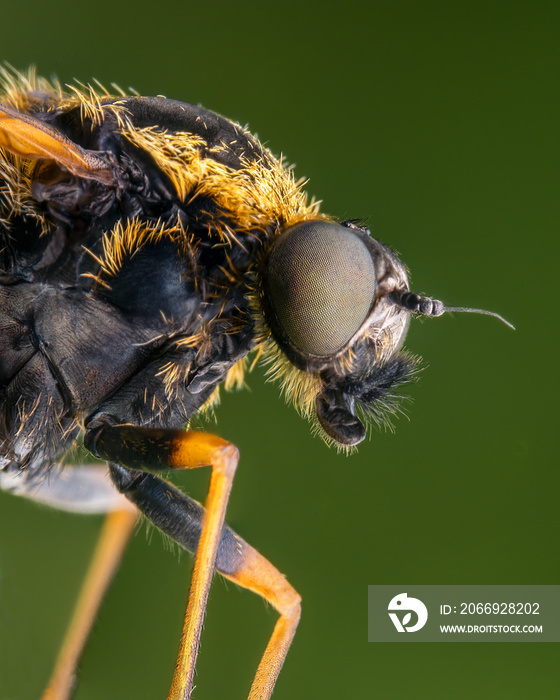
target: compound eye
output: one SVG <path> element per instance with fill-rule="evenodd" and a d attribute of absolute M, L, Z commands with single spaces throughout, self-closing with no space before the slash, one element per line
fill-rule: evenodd
<path fill-rule="evenodd" d="M 375 299 L 376 285 L 375 266 L 369 249 L 360 233 L 341 225 L 320 221 L 310 221 L 289 227 L 276 238 L 269 253 L 264 272 L 265 293 L 274 315 L 281 332 L 298 351 L 317 356 L 330 356 L 346 345 L 361 327 L 369 314 Z"/>

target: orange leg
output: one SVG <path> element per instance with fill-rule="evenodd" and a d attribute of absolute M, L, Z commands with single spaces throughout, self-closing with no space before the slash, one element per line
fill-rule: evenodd
<path fill-rule="evenodd" d="M 98 456 L 111 462 L 111 474 L 115 484 L 153 523 L 188 549 L 197 553 L 177 663 L 168 700 L 188 700 L 191 694 L 202 625 L 214 568 L 234 582 L 257 593 L 274 606 L 281 613 L 255 676 L 249 700 L 267 700 L 270 696 L 292 640 L 300 617 L 300 597 L 273 565 L 224 525 L 225 512 L 239 456 L 236 447 L 215 436 L 201 433 L 122 426 L 103 425 L 86 436 L 86 445 Z M 145 471 L 156 472 L 171 468 L 195 468 L 212 464 L 212 477 L 205 510 L 172 486 Z"/>
<path fill-rule="evenodd" d="M 103 598 L 119 564 L 138 517 L 136 509 L 126 507 L 108 514 L 105 521 L 69 627 L 66 634 L 55 668 L 41 700 L 68 700 L 72 695 L 76 669 Z"/>
<path fill-rule="evenodd" d="M 179 651 L 168 700 L 188 700 L 191 696 L 202 627 L 230 492 L 239 457 L 237 447 L 212 434 L 167 429 L 150 429 L 131 426 L 103 426 L 86 435 L 86 445 L 98 456 L 111 462 L 111 475 L 117 487 L 145 513 L 154 523 L 170 534 L 169 500 L 162 505 L 155 497 L 155 491 L 162 482 L 151 482 L 147 473 L 131 472 L 129 468 L 151 471 L 171 469 L 191 469 L 206 466 L 212 466 L 211 481 L 203 518 Z M 165 525 L 159 520 L 163 516 Z"/>
<path fill-rule="evenodd" d="M 239 457 L 238 449 L 213 435 L 188 433 L 175 456 L 178 464 L 193 463 L 197 455 L 199 463 L 210 462 L 212 466 L 212 475 L 195 563 L 184 624 L 176 666 L 168 700 L 187 700 L 191 695 L 200 638 L 215 563 L 228 500 Z M 194 436 L 195 442 L 190 442 Z"/>
<path fill-rule="evenodd" d="M 256 673 L 249 696 L 249 700 L 268 700 L 271 696 L 279 673 L 281 669 L 294 636 L 301 614 L 301 598 L 280 572 L 267 560 L 254 549 L 243 542 L 243 563 L 241 568 L 233 574 L 223 574 L 232 581 L 256 593 L 273 605 L 280 615 Z"/>

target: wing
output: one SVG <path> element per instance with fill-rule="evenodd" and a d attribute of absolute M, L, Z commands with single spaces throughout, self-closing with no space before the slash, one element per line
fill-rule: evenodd
<path fill-rule="evenodd" d="M 14 155 L 28 159 L 53 162 L 69 171 L 76 176 L 83 178 L 97 180 L 108 185 L 114 184 L 115 180 L 108 162 L 96 154 L 81 147 L 74 143 L 63 134 L 37 118 L 17 111 L 6 105 L 0 103 L 0 145 Z"/>

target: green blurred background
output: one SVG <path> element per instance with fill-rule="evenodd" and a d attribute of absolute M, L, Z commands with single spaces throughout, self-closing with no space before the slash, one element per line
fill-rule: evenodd
<path fill-rule="evenodd" d="M 407 344 L 427 365 L 394 432 L 377 432 L 349 459 L 325 447 L 257 370 L 250 377 L 250 391 L 225 396 L 213 429 L 237 444 L 243 454 L 229 509 L 229 523 L 279 567 L 303 596 L 303 619 L 274 696 L 275 700 L 298 698 L 557 698 L 559 649 L 553 644 L 367 644 L 367 584 L 558 584 L 558 475 L 556 454 L 557 371 L 558 161 L 558 36 L 560 9 L 558 2 L 427 1 L 321 2 L 134 2 L 28 2 L 2 4 L 2 58 L 21 69 L 35 63 L 40 73 L 67 81 L 92 79 L 201 104 L 248 125 L 277 153 L 284 152 L 328 212 L 342 218 L 368 217 L 374 235 L 398 250 L 411 270 L 414 289 L 455 304 L 487 308 L 503 313 L 517 328 L 516 333 L 488 317 L 461 315 L 412 324 Z M 0 700 L 37 700 L 48 676 L 102 520 L 59 513 L 0 494 Z M 192 559 L 169 552 L 156 532 L 147 538 L 145 526 L 134 539 L 101 614 L 82 663 L 76 700 L 165 699 L 172 673 Z M 212 592 L 198 669 L 195 699 L 243 698 L 277 616 L 253 595 L 216 579 Z M 188 474 L 179 483 L 202 499 L 209 476 Z"/>

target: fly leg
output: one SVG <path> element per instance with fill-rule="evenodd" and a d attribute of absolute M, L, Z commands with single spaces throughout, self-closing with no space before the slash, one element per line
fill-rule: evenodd
<path fill-rule="evenodd" d="M 233 574 L 222 574 L 237 584 L 254 592 L 271 604 L 280 614 L 253 681 L 248 700 L 269 700 L 292 641 L 301 616 L 301 597 L 276 568 L 251 546 L 243 542 L 241 562 Z"/>
<path fill-rule="evenodd" d="M 15 494 L 29 498 L 59 509 L 83 513 L 108 513 L 106 518 L 92 559 L 52 674 L 41 700 L 68 700 L 72 695 L 77 667 L 104 596 L 117 569 L 138 517 L 138 511 L 116 491 L 107 476 L 106 468 L 90 465 L 78 467 L 65 467 L 64 471 L 52 473 L 48 479 L 39 482 L 27 481 L 22 474 L 16 475 L 0 471 L 0 487 Z"/>
<path fill-rule="evenodd" d="M 103 426 L 86 435 L 86 444 L 92 452 L 111 462 L 111 475 L 118 489 L 156 526 L 188 550 L 197 553 L 177 663 L 168 700 L 188 700 L 191 695 L 201 629 L 214 567 L 224 576 L 261 596 L 276 608 L 280 616 L 257 671 L 249 696 L 250 700 L 268 700 L 294 635 L 300 616 L 300 597 L 276 568 L 224 524 L 224 515 L 238 458 L 237 448 L 213 435 L 173 430 L 148 429 L 131 426 Z M 171 468 L 193 468 L 212 464 L 212 475 L 206 509 L 171 485 L 152 473 Z"/>
<path fill-rule="evenodd" d="M 85 444 L 94 454 L 110 462 L 113 479 L 119 489 L 128 495 L 131 485 L 123 482 L 118 470 L 120 465 L 138 470 L 157 471 L 173 469 L 191 469 L 206 466 L 212 466 L 211 479 L 195 562 L 179 652 L 169 697 L 170 700 L 183 700 L 190 698 L 203 621 L 226 509 L 239 456 L 237 448 L 224 440 L 210 434 L 169 429 L 142 428 L 128 425 L 118 426 L 103 424 L 99 427 L 95 427 L 99 417 L 85 435 Z M 137 503 L 138 507 L 157 525 L 161 527 L 148 512 L 155 506 L 166 510 L 169 503 L 157 504 L 150 502 L 145 510 Z M 145 480 L 147 475 L 140 472 L 136 479 Z M 164 518 L 166 513 L 157 513 Z"/>
<path fill-rule="evenodd" d="M 41 700 L 66 700 L 71 697 L 75 679 L 76 669 L 105 594 L 118 567 L 131 534 L 137 521 L 137 513 L 131 509 L 124 509 L 110 512 L 105 521 L 91 562 L 83 584 L 73 616 L 62 646 L 52 675 Z"/>

